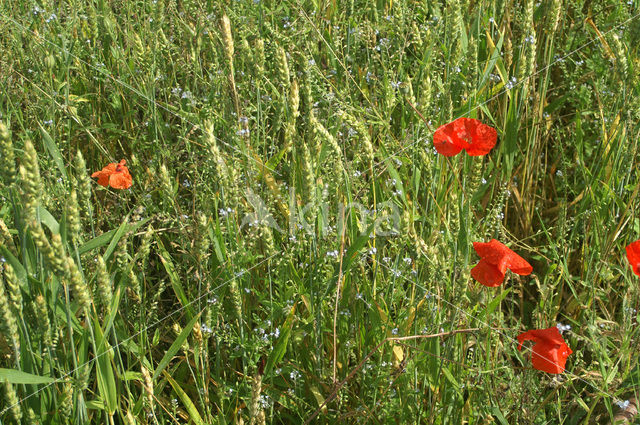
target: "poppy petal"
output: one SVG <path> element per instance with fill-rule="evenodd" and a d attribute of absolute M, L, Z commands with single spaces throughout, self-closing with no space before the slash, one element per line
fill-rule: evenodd
<path fill-rule="evenodd" d="M 468 149 L 473 142 L 473 137 L 475 132 L 475 128 L 479 122 L 478 120 L 467 118 L 461 117 L 463 118 L 456 119 L 453 123 L 453 128 L 455 133 L 464 149 Z"/>
<path fill-rule="evenodd" d="M 96 178 L 97 176 L 98 180 L 97 183 L 102 186 L 107 187 L 108 187 L 109 181 L 110 172 L 105 172 L 106 166 L 105 169 L 92 173 L 91 178 Z"/>
<path fill-rule="evenodd" d="M 479 156 L 488 154 L 495 145 L 497 140 L 497 131 L 493 128 L 487 125 L 480 123 L 476 126 L 475 131 L 472 137 L 472 143 L 470 147 L 466 149 L 468 155 L 473 156 Z"/>
<path fill-rule="evenodd" d="M 483 259 L 481 259 L 479 263 L 474 267 L 470 271 L 472 277 L 483 285 L 490 287 L 497 287 L 504 281 L 505 273 L 500 270 L 499 268 Z"/>
<path fill-rule="evenodd" d="M 629 262 L 632 267 L 633 272 L 640 277 L 640 240 L 639 240 L 632 243 L 626 247 L 627 258 Z"/>
<path fill-rule="evenodd" d="M 110 163 L 101 170 L 101 172 L 110 174 L 116 172 L 117 163 Z"/>
<path fill-rule="evenodd" d="M 520 334 L 517 338 L 520 344 L 518 348 L 520 350 L 523 341 L 531 340 L 537 343 L 541 342 L 545 342 L 553 344 L 561 344 L 565 342 L 557 327 L 555 326 L 551 328 L 530 330 Z"/>
<path fill-rule="evenodd" d="M 513 253 L 509 258 L 508 267 L 511 271 L 519 275 L 525 276 L 531 274 L 534 268 L 525 260 L 517 254 Z"/>
<path fill-rule="evenodd" d="M 532 354 L 531 359 L 532 365 L 535 369 L 554 374 L 563 373 L 566 360 L 563 362 L 561 357 L 558 354 L 558 347 L 542 343 L 537 343 L 532 349 Z"/>
<path fill-rule="evenodd" d="M 521 350 L 523 341 L 531 340 L 534 341 L 533 352 L 531 359 L 534 368 L 548 373 L 556 374 L 564 372 L 567 358 L 572 352 L 562 337 L 557 327 L 545 329 L 531 330 L 520 334 L 517 338 L 519 343 L 518 350 Z"/>
<path fill-rule="evenodd" d="M 110 176 L 109 181 L 110 186 L 116 189 L 127 189 L 132 186 L 132 181 L 131 177 L 129 173 L 119 172 L 120 173 L 115 173 Z"/>
<path fill-rule="evenodd" d="M 126 166 L 126 160 L 122 159 L 119 163 L 111 163 L 104 167 L 102 170 L 94 172 L 90 177 L 97 177 L 98 181 L 97 183 L 105 187 L 110 186 L 117 189 L 128 189 L 132 184 L 132 179 L 127 167 Z"/>
<path fill-rule="evenodd" d="M 434 134 L 434 146 L 439 153 L 446 156 L 453 156 L 459 153 L 463 148 L 471 156 L 475 156 L 486 155 L 495 146 L 497 139 L 497 133 L 495 129 L 475 119 L 462 117 L 439 127 Z"/>
<path fill-rule="evenodd" d="M 473 244 L 474 249 L 479 256 L 483 259 L 499 268 L 504 274 L 508 268 L 510 269 L 515 273 L 522 275 L 529 275 L 533 270 L 532 266 L 525 260 L 505 245 L 494 239 L 487 243 L 475 242 Z"/>
<path fill-rule="evenodd" d="M 461 152 L 463 148 L 455 134 L 453 134 L 453 130 L 449 124 L 445 124 L 437 129 L 434 134 L 434 146 L 437 152 L 445 156 L 454 156 Z"/>
<path fill-rule="evenodd" d="M 506 271 L 506 263 L 504 263 L 503 258 L 507 257 L 509 249 L 506 246 L 495 239 L 493 239 L 486 243 L 482 242 L 473 242 L 473 247 L 476 252 L 480 257 L 488 262 L 497 266 L 502 262 L 505 267 L 502 271 Z"/>
<path fill-rule="evenodd" d="M 102 186 L 107 187 L 109 186 L 109 180 L 110 174 L 102 172 L 100 172 L 98 176 L 97 175 L 98 179 L 97 183 Z M 92 177 L 94 177 L 93 174 Z"/>

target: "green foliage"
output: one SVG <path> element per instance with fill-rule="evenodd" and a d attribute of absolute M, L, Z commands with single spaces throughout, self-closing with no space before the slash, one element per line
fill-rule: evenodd
<path fill-rule="evenodd" d="M 615 402 L 638 396 L 639 286 L 624 257 L 624 247 L 640 237 L 639 97 L 638 4 L 612 1 L 459 1 L 441 2 L 338 0 L 332 2 L 253 0 L 210 2 L 164 0 L 63 2 L 22 0 L 0 3 L 0 92 L 0 351 L 0 421 L 32 423 L 303 423 L 317 413 L 313 423 L 607 423 L 618 410 Z M 498 144 L 486 157 L 436 156 L 431 142 L 434 129 L 460 116 L 478 118 L 498 129 Z M 573 351 L 564 375 L 554 377 L 532 369 L 527 351 L 519 355 L 514 337 L 526 329 L 553 327 L 558 321 L 573 327 L 564 337 Z M 493 238 L 503 241 L 535 266 L 532 276 L 508 275 L 503 288 L 484 288 L 468 275 L 477 260 L 471 243 Z M 89 181 L 92 172 L 124 157 L 135 182 L 128 191 L 105 188 Z M 383 342 L 390 337 L 442 334 L 438 337 Z"/>

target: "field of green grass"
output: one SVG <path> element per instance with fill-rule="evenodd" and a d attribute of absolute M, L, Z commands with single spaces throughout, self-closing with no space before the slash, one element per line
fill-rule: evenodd
<path fill-rule="evenodd" d="M 640 238 L 640 5 L 637 0 L 283 0 L 0 0 L 0 424 L 441 424 L 635 424 L 640 388 L 640 282 L 626 258 L 625 247 Z M 460 117 L 475 118 L 497 130 L 497 145 L 485 156 L 440 156 L 432 144 L 435 129 Z M 534 267 L 528 276 L 508 272 L 501 286 L 485 287 L 470 275 L 479 260 L 473 242 L 502 241 Z M 558 326 L 571 352 L 564 373 L 550 374 L 532 367 L 532 343 L 519 350 L 517 336 L 526 331 Z M 102 187 L 91 174 L 123 159 L 132 177 L 131 188 Z"/>

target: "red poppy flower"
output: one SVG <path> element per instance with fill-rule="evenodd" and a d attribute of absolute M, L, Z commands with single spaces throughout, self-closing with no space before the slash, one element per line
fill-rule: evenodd
<path fill-rule="evenodd" d="M 441 126 L 434 132 L 434 148 L 441 154 L 447 156 L 452 156 L 456 155 L 464 149 L 471 156 L 479 156 L 487 154 L 496 145 L 497 133 L 495 129 L 482 123 L 478 120 L 469 118 L 459 118 L 454 121 Z"/>
<path fill-rule="evenodd" d="M 632 243 L 626 247 L 627 258 L 629 262 L 632 267 L 633 272 L 640 277 L 640 240 L 639 240 Z"/>
<path fill-rule="evenodd" d="M 481 258 L 480 262 L 471 270 L 471 276 L 485 286 L 494 287 L 498 286 L 503 282 L 507 268 L 520 275 L 529 275 L 533 269 L 531 265 L 525 260 L 503 244 L 493 238 L 489 243 L 478 242 L 474 242 L 473 245 L 475 251 Z"/>
<path fill-rule="evenodd" d="M 132 184 L 132 178 L 126 165 L 126 161 L 123 159 L 118 163 L 111 163 L 109 164 L 101 170 L 93 173 L 90 177 L 97 177 L 98 181 L 97 183 L 105 187 L 111 186 L 112 188 L 119 189 L 128 189 Z"/>
<path fill-rule="evenodd" d="M 531 340 L 535 343 L 532 348 L 532 364 L 535 369 L 554 374 L 558 374 L 564 372 L 567 357 L 573 353 L 562 337 L 557 327 L 545 329 L 531 330 L 520 334 L 517 338 L 519 343 L 518 350 L 521 351 L 523 341 Z"/>

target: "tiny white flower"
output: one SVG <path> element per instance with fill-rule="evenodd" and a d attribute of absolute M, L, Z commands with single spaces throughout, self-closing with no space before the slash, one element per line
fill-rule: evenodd
<path fill-rule="evenodd" d="M 629 407 L 630 403 L 630 401 L 628 400 L 623 401 L 619 400 L 615 402 L 621 409 L 625 410 Z"/>

